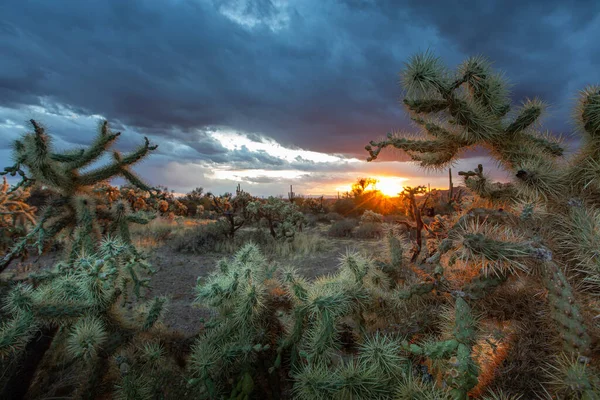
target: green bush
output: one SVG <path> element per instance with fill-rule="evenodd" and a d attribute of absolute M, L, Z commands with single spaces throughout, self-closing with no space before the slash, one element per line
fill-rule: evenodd
<path fill-rule="evenodd" d="M 378 239 L 383 237 L 384 231 L 383 224 L 379 223 L 371 222 L 366 222 L 368 223 L 363 223 L 359 225 L 353 233 L 353 237 L 364 239 Z"/>
<path fill-rule="evenodd" d="M 337 221 L 332 224 L 328 231 L 328 235 L 334 237 L 352 237 L 352 232 L 357 225 L 356 221 L 352 219 L 342 219 L 344 220 Z"/>
<path fill-rule="evenodd" d="M 326 214 L 325 213 L 325 218 L 329 221 L 338 221 L 344 219 L 344 217 L 338 213 L 336 212 L 331 212 Z"/>
<path fill-rule="evenodd" d="M 317 224 L 317 222 L 320 222 L 318 216 L 313 214 L 305 214 L 306 226 L 309 227 L 315 227 Z"/>
<path fill-rule="evenodd" d="M 332 207 L 333 211 L 343 216 L 351 216 L 356 214 L 356 208 L 355 204 L 353 200 L 349 198 L 340 199 L 336 200 Z"/>
<path fill-rule="evenodd" d="M 377 213 L 370 210 L 366 210 L 362 215 L 360 219 L 360 223 L 362 224 L 367 223 L 381 223 L 385 220 L 382 214 Z"/>
<path fill-rule="evenodd" d="M 228 240 L 229 227 L 224 223 L 218 220 L 217 222 L 201 225 L 194 229 L 190 234 L 180 238 L 177 241 L 175 247 L 177 251 L 192 253 L 203 253 L 207 252 L 218 251 L 223 241 Z"/>

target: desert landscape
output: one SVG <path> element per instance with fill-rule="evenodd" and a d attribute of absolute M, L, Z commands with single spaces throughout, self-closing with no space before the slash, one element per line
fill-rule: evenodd
<path fill-rule="evenodd" d="M 460 35 L 446 30 L 447 17 L 474 24 L 506 11 L 497 4 L 449 14 L 424 25 L 414 16 L 438 12 L 434 6 L 407 5 L 399 15 L 388 2 L 323 2 L 308 7 L 284 2 L 221 2 L 111 3 L 98 6 L 97 17 L 113 16 L 125 34 L 89 33 L 87 4 L 58 8 L 26 1 L 34 27 L 20 19 L 16 2 L 0 6 L 0 49 L 15 62 L 0 67 L 0 137 L 0 346 L 0 399 L 130 399 L 470 400 L 600 399 L 600 86 L 591 85 L 598 75 L 572 74 L 571 69 L 550 67 L 536 51 L 543 41 L 527 44 L 531 57 L 486 44 L 502 65 L 525 62 L 532 64 L 513 85 L 486 55 L 465 56 L 457 65 L 447 42 L 406 56 L 390 51 L 399 73 L 403 129 L 384 134 L 378 130 L 399 116 L 386 105 L 391 96 L 376 97 L 376 88 L 387 87 L 389 59 L 378 53 L 387 24 L 412 23 L 419 35 Z M 70 51 L 51 51 L 45 69 L 16 68 L 19 40 L 71 42 L 89 38 L 78 54 L 85 64 L 78 75 L 57 65 Z M 549 104 L 528 93 L 571 93 L 579 87 L 569 121 L 543 125 Z M 115 97 L 104 103 L 103 90 L 82 91 L 51 83 L 66 74 L 79 82 L 96 82 Z M 548 34 L 573 21 L 554 14 L 535 25 Z M 26 106 L 36 96 L 10 97 L 24 80 L 33 93 L 46 93 L 43 103 Z M 582 30 L 594 28 L 592 12 L 567 9 Z M 204 55 L 200 61 L 191 51 L 177 74 L 175 60 L 188 42 Z M 69 34 L 54 38 L 46 29 L 69 15 Z M 367 80 L 356 79 L 366 53 L 377 67 Z M 92 50 L 111 54 L 100 69 L 85 55 Z M 150 62 L 112 65 L 130 51 Z M 568 124 L 573 127 L 571 138 L 551 130 Z M 589 41 L 569 40 L 580 55 Z M 560 88 L 538 80 L 564 77 Z M 197 68 L 207 68 L 206 80 L 194 81 Z M 350 70 L 350 79 L 332 72 L 337 68 Z M 112 70 L 119 83 L 97 73 Z M 282 63 L 282 69 L 271 69 L 270 56 Z M 218 81 L 223 91 L 202 92 Z M 132 49 L 141 36 L 148 49 Z M 348 25 L 362 31 L 349 40 Z M 376 104 L 362 115 L 358 110 L 371 101 Z M 268 73 L 251 75 L 258 63 Z M 478 49 L 467 36 L 451 43 L 468 43 Z M 317 29 L 319 40 L 304 47 Z M 143 92 L 127 92 L 128 82 Z M 492 35 L 510 35 L 498 27 Z M 254 47 L 259 40 L 271 46 Z M 183 82 L 179 92 L 169 89 Z"/>

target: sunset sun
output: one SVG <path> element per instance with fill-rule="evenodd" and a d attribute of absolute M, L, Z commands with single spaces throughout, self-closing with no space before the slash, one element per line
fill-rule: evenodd
<path fill-rule="evenodd" d="M 375 187 L 379 190 L 385 195 L 391 197 L 396 197 L 401 191 L 402 193 L 403 187 L 402 182 L 406 180 L 406 178 L 392 177 L 377 177 L 378 181 Z"/>

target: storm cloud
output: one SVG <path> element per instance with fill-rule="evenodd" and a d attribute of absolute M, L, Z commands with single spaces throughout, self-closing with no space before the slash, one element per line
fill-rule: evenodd
<path fill-rule="evenodd" d="M 469 55 L 484 54 L 512 81 L 514 101 L 537 95 L 552 105 L 544 126 L 557 133 L 568 133 L 573 129 L 568 119 L 577 90 L 600 81 L 596 40 L 600 35 L 600 2 L 579 0 L 575 5 L 560 1 L 518 1 L 446 2 L 349 0 L 345 1 L 209 0 L 58 0 L 54 1 L 4 0 L 0 4 L 0 159 L 7 159 L 9 142 L 26 129 L 25 120 L 37 115 L 57 137 L 58 146 L 87 144 L 98 117 L 107 118 L 115 129 L 125 130 L 121 145 L 130 149 L 147 135 L 160 145 L 158 156 L 139 167 L 143 175 L 159 174 L 157 164 L 197 166 L 197 184 L 181 184 L 182 178 L 159 173 L 165 185 L 183 190 L 211 182 L 201 179 L 216 168 L 290 170 L 303 171 L 302 181 L 318 180 L 318 173 L 369 172 L 379 168 L 343 162 L 290 161 L 261 150 L 227 149 L 212 133 L 225 129 L 234 131 L 257 143 L 268 137 L 286 148 L 339 154 L 341 158 L 365 158 L 364 144 L 398 128 L 412 129 L 399 103 L 398 72 L 411 55 L 429 48 L 452 68 Z M 417 173 L 406 163 L 397 163 L 399 174 Z M 266 183 L 269 178 L 258 175 L 247 181 Z"/>

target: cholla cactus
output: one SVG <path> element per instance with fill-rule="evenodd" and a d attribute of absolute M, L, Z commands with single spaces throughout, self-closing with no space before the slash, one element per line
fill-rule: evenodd
<path fill-rule="evenodd" d="M 343 398 L 377 398 L 393 392 L 398 379 L 403 379 L 410 368 L 407 359 L 401 355 L 401 342 L 393 337 L 374 333 L 358 343 L 365 327 L 365 318 L 373 309 L 381 310 L 381 299 L 388 296 L 391 283 L 385 274 L 374 266 L 371 260 L 350 252 L 341 258 L 340 270 L 333 276 L 321 278 L 311 284 L 299 276 L 294 269 L 282 270 L 278 280 L 272 278 L 273 272 L 255 245 L 247 245 L 238 252 L 233 259 L 219 262 L 216 273 L 198 285 L 198 302 L 217 310 L 217 316 L 206 324 L 206 331 L 198 340 L 192 353 L 190 368 L 193 383 L 202 384 L 209 396 L 218 397 L 230 391 L 235 396 L 242 394 L 260 396 L 250 389 L 259 390 L 256 382 L 284 379 L 287 371 L 294 375 L 294 392 L 298 398 L 324 398 L 328 396 Z M 336 366 L 338 359 L 352 346 L 358 347 L 359 356 Z M 283 387 L 262 387 L 270 393 L 279 392 Z"/>
<path fill-rule="evenodd" d="M 201 383 L 211 397 L 215 397 L 225 389 L 227 377 L 242 375 L 242 381 L 247 381 L 240 390 L 248 392 L 253 380 L 246 373 L 253 370 L 260 373 L 256 363 L 258 359 L 273 353 L 271 348 L 275 343 L 281 327 L 275 316 L 277 310 L 269 300 L 270 287 L 268 281 L 273 272 L 256 246 L 252 244 L 248 244 L 238 251 L 233 259 L 219 261 L 218 270 L 204 282 L 199 281 L 197 288 L 197 302 L 218 310 L 218 317 L 211 322 L 209 327 L 193 348 L 189 366 L 195 383 Z"/>
<path fill-rule="evenodd" d="M 293 239 L 296 230 L 300 230 L 305 219 L 303 214 L 299 210 L 298 206 L 292 203 L 283 201 L 282 199 L 270 196 L 266 201 L 254 200 L 247 205 L 248 212 L 257 220 L 265 220 L 268 226 L 270 234 L 275 238 Z"/>
<path fill-rule="evenodd" d="M 5 177 L 3 177 L 3 183 L 0 187 L 0 250 L 4 251 L 11 246 L 14 239 L 25 234 L 26 234 L 26 225 L 29 224 L 35 225 L 36 222 L 35 217 L 36 207 L 31 206 L 25 202 L 29 196 L 29 190 L 19 189 L 12 191 Z"/>
<path fill-rule="evenodd" d="M 106 121 L 101 124 L 97 137 L 91 146 L 86 149 L 55 153 L 52 147 L 51 137 L 47 135 L 43 127 L 35 121 L 31 120 L 34 131 L 15 141 L 13 147 L 14 166 L 6 167 L 2 174 L 20 175 L 22 179 L 16 187 L 28 187 L 34 184 L 46 186 L 56 195 L 44 208 L 33 230 L 9 252 L 5 256 L 0 263 L 0 270 L 4 269 L 13 258 L 22 251 L 29 240 L 35 237 L 40 250 L 47 241 L 53 240 L 64 231 L 70 242 L 69 258 L 74 259 L 82 251 L 92 254 L 96 252 L 102 230 L 121 236 L 122 240 L 129 241 L 127 222 L 146 223 L 148 219 L 143 215 L 130 214 L 128 205 L 119 201 L 108 210 L 97 207 L 107 200 L 94 191 L 94 186 L 117 176 L 121 176 L 134 185 L 148 191 L 152 189 L 144 183 L 130 170 L 131 166 L 144 158 L 148 153 L 156 148 L 146 139 L 145 144 L 130 154 L 124 155 L 118 152 L 113 152 L 113 161 L 106 165 L 92 170 L 82 171 L 100 158 L 121 134 L 111 132 Z M 100 226 L 99 221 L 105 221 L 104 226 Z"/>
<path fill-rule="evenodd" d="M 401 222 L 404 224 L 410 229 L 415 229 L 416 245 L 410 260 L 414 263 L 425 248 L 423 244 L 423 236 L 422 232 L 424 228 L 424 225 L 421 213 L 421 209 L 418 207 L 415 195 L 426 193 L 426 186 L 410 187 L 406 186 L 400 194 L 400 198 L 404 201 L 408 203 L 410 214 L 415 222 L 414 227 L 405 221 Z"/>
<path fill-rule="evenodd" d="M 327 211 L 324 204 L 324 197 L 322 196 L 317 198 L 307 198 L 303 200 L 301 207 L 304 212 L 309 212 L 316 215 L 326 213 Z"/>
<path fill-rule="evenodd" d="M 383 215 L 372 211 L 370 210 L 366 210 L 361 216 L 360 221 L 361 225 L 363 223 L 382 223 L 383 221 Z"/>
<path fill-rule="evenodd" d="M 233 237 L 236 231 L 242 227 L 251 218 L 246 208 L 249 203 L 254 200 L 251 195 L 241 190 L 238 185 L 237 193 L 235 197 L 230 193 L 226 193 L 221 196 L 216 196 L 211 193 L 207 193 L 207 197 L 211 198 L 213 208 L 221 215 L 228 226 L 228 233 L 229 237 Z"/>
<path fill-rule="evenodd" d="M 96 391 L 105 371 L 99 371 L 100 375 L 86 375 L 87 368 L 100 368 L 116 352 L 132 343 L 137 343 L 139 339 L 155 328 L 165 307 L 165 298 L 156 298 L 146 302 L 141 302 L 131 311 L 122 306 L 130 293 L 140 296 L 142 288 L 147 285 L 148 279 L 143 277 L 142 273 L 149 270 L 149 266 L 131 255 L 130 246 L 117 239 L 106 239 L 99 245 L 99 253 L 79 257 L 69 265 L 60 262 L 54 269 L 32 276 L 34 284 L 22 283 L 16 285 L 4 300 L 3 310 L 10 316 L 0 329 L 0 358 L 17 357 L 24 346 L 37 330 L 47 327 L 58 326 L 62 328 L 61 333 L 54 337 L 53 351 L 63 355 L 55 362 L 63 365 L 78 380 L 76 389 L 81 395 Z"/>
<path fill-rule="evenodd" d="M 481 198 L 506 210 L 472 209 L 455 219 L 456 223 L 445 233 L 435 232 L 438 251 L 426 261 L 443 273 L 442 283 L 469 301 L 487 299 L 491 290 L 507 285 L 513 287 L 522 279 L 547 291 L 549 314 L 555 322 L 554 328 L 561 336 L 562 350 L 574 356 L 591 354 L 591 340 L 586 317 L 590 313 L 581 305 L 597 306 L 597 299 L 584 292 L 575 293 L 572 284 L 579 288 L 597 288 L 600 276 L 596 246 L 600 241 L 600 234 L 596 226 L 600 195 L 598 160 L 600 153 L 600 91 L 596 86 L 582 91 L 575 117 L 583 136 L 582 147 L 572 159 L 564 160 L 562 144 L 551 135 L 536 131 L 536 125 L 546 106 L 538 99 L 528 100 L 512 114 L 506 84 L 500 75 L 492 71 L 488 62 L 482 57 L 470 58 L 459 67 L 456 73 L 451 73 L 430 52 L 412 58 L 402 73 L 402 83 L 406 91 L 405 104 L 413 119 L 426 135 L 424 139 L 407 138 L 400 134 L 389 134 L 385 140 L 370 143 L 366 148 L 370 155 L 368 161 L 376 160 L 381 150 L 389 146 L 403 150 L 424 168 L 442 169 L 452 163 L 467 149 L 477 146 L 486 147 L 502 167 L 514 173 L 514 180 L 508 184 L 493 183 L 484 173 L 481 164 L 474 170 L 460 173 L 469 189 Z M 454 392 L 455 398 L 465 398 L 467 387 L 461 384 L 460 392 Z M 543 223 L 535 209 L 533 205 L 541 205 L 545 213 Z M 539 273 L 543 279 L 525 278 L 531 272 Z M 552 347 L 556 341 L 549 340 L 547 346 Z M 438 290 L 430 284 L 431 292 Z M 479 268 L 472 268 L 475 261 Z M 571 392 L 575 397 L 581 393 Z"/>

